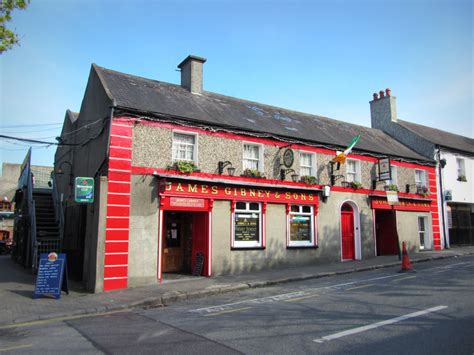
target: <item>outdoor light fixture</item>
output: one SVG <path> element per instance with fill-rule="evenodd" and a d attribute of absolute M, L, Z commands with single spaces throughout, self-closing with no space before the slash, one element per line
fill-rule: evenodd
<path fill-rule="evenodd" d="M 297 182 L 299 177 L 298 173 L 297 175 L 294 169 L 281 169 L 280 172 L 280 178 L 282 181 L 285 180 L 286 175 L 293 173 L 291 176 L 293 182 Z"/>
<path fill-rule="evenodd" d="M 219 161 L 218 164 L 218 171 L 219 175 L 222 175 L 225 167 L 228 166 L 227 171 L 229 176 L 234 176 L 236 168 L 232 167 L 232 163 L 229 161 Z"/>
<path fill-rule="evenodd" d="M 57 175 L 62 175 L 64 174 L 63 165 L 65 164 L 69 165 L 69 171 L 70 169 L 69 178 L 69 185 L 72 185 L 73 172 L 72 174 L 73 167 L 72 164 L 68 161 L 62 161 L 59 166 L 57 171 L 53 173 L 55 173 Z"/>
<path fill-rule="evenodd" d="M 346 176 L 342 175 L 335 175 L 334 172 L 334 166 L 336 163 L 336 170 L 339 170 L 340 168 L 340 163 L 332 162 L 331 160 L 330 165 L 330 178 L 331 186 L 335 185 L 336 181 L 337 180 Z"/>

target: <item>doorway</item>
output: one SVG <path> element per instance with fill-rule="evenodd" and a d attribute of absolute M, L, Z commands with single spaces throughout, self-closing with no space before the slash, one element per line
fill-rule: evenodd
<path fill-rule="evenodd" d="M 196 266 L 197 255 L 202 253 L 204 259 L 199 258 L 203 265 L 202 274 L 207 275 L 207 258 L 209 258 L 207 237 L 208 231 L 208 214 L 203 212 L 173 211 L 164 211 L 163 236 L 162 265 L 162 273 L 186 274 L 189 275 L 194 274 Z"/>
<path fill-rule="evenodd" d="M 347 203 L 344 203 L 341 208 L 341 226 L 342 248 L 342 260 L 355 260 L 355 244 L 354 221 L 354 211 L 351 205 Z"/>
<path fill-rule="evenodd" d="M 394 211 L 390 210 L 376 210 L 375 214 L 376 234 L 376 238 L 377 256 L 388 255 L 398 255 L 399 252 L 398 247 L 398 239 L 396 223 L 396 216 Z"/>

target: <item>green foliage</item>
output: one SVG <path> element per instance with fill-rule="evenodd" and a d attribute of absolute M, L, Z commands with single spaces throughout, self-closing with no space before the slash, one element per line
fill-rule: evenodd
<path fill-rule="evenodd" d="M 463 182 L 467 182 L 467 179 L 465 175 L 460 175 L 457 180 Z"/>
<path fill-rule="evenodd" d="M 263 174 L 259 171 L 255 169 L 245 169 L 242 174 L 242 176 L 246 177 L 259 178 L 264 178 Z"/>
<path fill-rule="evenodd" d="M 174 170 L 178 171 L 182 173 L 189 174 L 194 172 L 198 172 L 200 171 L 196 165 L 192 162 L 188 161 L 176 161 L 172 164 L 167 166 L 168 171 L 169 170 Z"/>
<path fill-rule="evenodd" d="M 1 0 L 0 7 L 0 37 L 1 41 L 0 46 L 0 54 L 12 48 L 14 45 L 19 43 L 19 39 L 17 34 L 11 30 L 6 27 L 6 23 L 12 20 L 11 12 L 16 9 L 22 9 L 20 10 L 26 9 L 31 0 Z"/>
<path fill-rule="evenodd" d="M 317 182 L 317 181 L 316 177 L 312 176 L 305 175 L 300 177 L 300 181 L 310 185 L 316 184 Z"/>
<path fill-rule="evenodd" d="M 362 188 L 362 183 L 361 183 L 357 181 L 354 181 L 350 183 L 349 186 L 350 187 L 353 189 L 358 189 Z"/>
<path fill-rule="evenodd" d="M 398 191 L 398 186 L 394 184 L 390 184 L 388 187 L 388 191 L 397 191 L 398 193 L 399 189 Z"/>

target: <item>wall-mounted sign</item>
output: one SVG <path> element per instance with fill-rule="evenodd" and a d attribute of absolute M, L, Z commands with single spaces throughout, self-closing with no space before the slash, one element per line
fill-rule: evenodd
<path fill-rule="evenodd" d="M 379 180 L 391 180 L 391 175 L 390 160 L 389 158 L 385 158 L 383 159 L 379 159 L 378 163 L 379 167 Z"/>
<path fill-rule="evenodd" d="M 204 208 L 205 206 L 205 201 L 204 199 L 196 198 L 173 197 L 171 197 L 170 200 L 170 206 L 173 207 L 189 207 Z"/>
<path fill-rule="evenodd" d="M 397 210 L 414 211 L 418 211 L 427 212 L 431 211 L 431 202 L 427 201 L 421 201 L 405 200 L 399 201 L 399 203 L 395 205 L 390 205 L 386 199 L 376 198 L 372 198 L 371 205 L 372 209 L 392 209 Z"/>
<path fill-rule="evenodd" d="M 452 199 L 452 190 L 445 190 L 444 193 L 445 193 L 444 197 L 445 201 L 451 201 Z"/>
<path fill-rule="evenodd" d="M 89 177 L 76 177 L 75 182 L 75 189 L 74 187 L 75 195 L 75 202 L 80 203 L 93 203 L 94 199 L 94 179 Z"/>
<path fill-rule="evenodd" d="M 285 150 L 283 156 L 283 162 L 284 166 L 288 168 L 292 167 L 294 160 L 294 154 L 293 150 L 288 148 L 288 149 Z"/>

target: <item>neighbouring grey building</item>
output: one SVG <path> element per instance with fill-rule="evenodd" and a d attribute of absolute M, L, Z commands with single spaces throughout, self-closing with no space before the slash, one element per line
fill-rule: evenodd
<path fill-rule="evenodd" d="M 474 245 L 474 139 L 433 128 L 398 119 L 396 107 L 396 98 L 382 91 L 378 94 L 374 94 L 374 98 L 370 103 L 371 109 L 372 127 L 380 129 L 418 153 L 437 162 L 438 197 L 441 220 L 440 221 L 441 232 L 445 237 L 441 239 L 446 245 Z"/>

